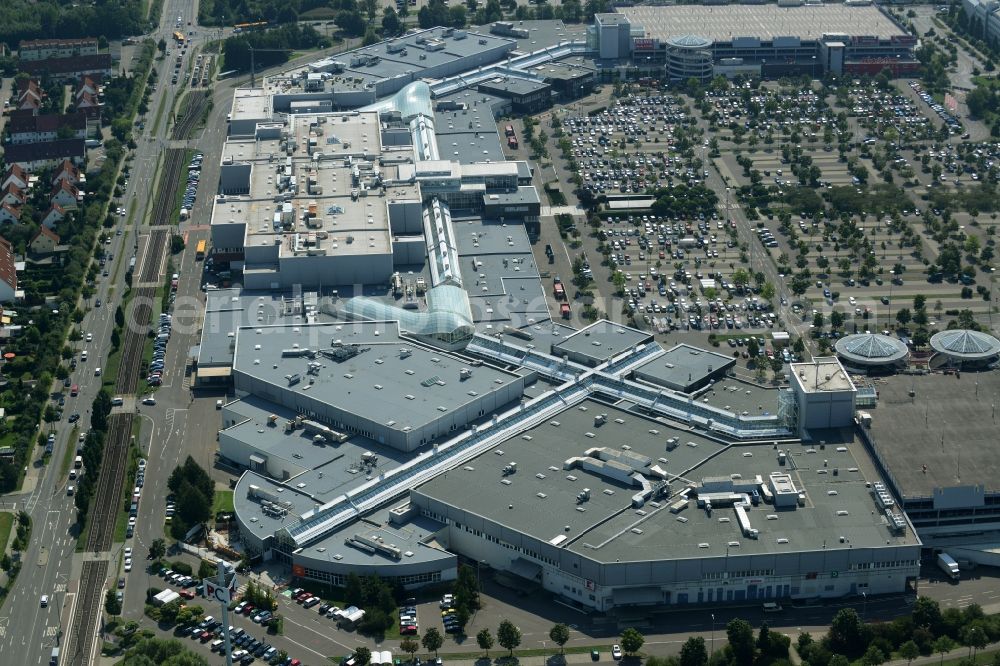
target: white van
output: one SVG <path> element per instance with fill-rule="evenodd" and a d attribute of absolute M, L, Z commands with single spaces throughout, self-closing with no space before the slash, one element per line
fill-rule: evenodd
<path fill-rule="evenodd" d="M 67 487 L 67 495 L 70 496 L 74 495 L 75 488 L 72 484 Z"/>
<path fill-rule="evenodd" d="M 81 353 L 81 359 L 82 361 L 86 361 L 88 356 L 88 354 L 87 350 L 83 350 Z"/>
<path fill-rule="evenodd" d="M 123 405 L 123 398 L 121 397 L 114 397 L 111 401 L 111 405 L 114 406 L 119 406 Z"/>
<path fill-rule="evenodd" d="M 102 371 L 101 367 L 97 367 L 94 372 L 94 376 L 101 376 L 102 372 Z"/>
<path fill-rule="evenodd" d="M 781 605 L 774 602 L 766 602 L 762 604 L 762 610 L 766 613 L 773 613 L 780 612 L 783 610 Z"/>
<path fill-rule="evenodd" d="M 217 639 L 211 643 L 210 648 L 212 652 L 220 651 L 223 649 L 225 640 L 221 639 Z"/>

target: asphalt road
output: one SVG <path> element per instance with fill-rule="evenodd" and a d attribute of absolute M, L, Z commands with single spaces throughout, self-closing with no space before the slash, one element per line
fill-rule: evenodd
<path fill-rule="evenodd" d="M 0 653 L 12 655 L 18 664 L 46 663 L 53 647 L 66 644 L 69 638 L 66 634 L 76 602 L 76 589 L 82 561 L 95 554 L 74 554 L 76 538 L 73 498 L 66 495 L 67 478 L 59 472 L 66 447 L 76 447 L 76 433 L 67 422 L 55 423 L 58 437 L 51 463 L 46 467 L 33 465 L 23 491 L 0 498 L 7 509 L 29 511 L 34 527 L 28 550 L 22 556 L 23 568 L 0 614 Z M 126 226 L 126 218 L 119 216 L 117 228 L 122 230 L 105 249 L 116 256 L 107 266 L 111 276 L 99 279 L 94 300 L 85 303 L 86 316 L 81 326 L 83 333 L 93 333 L 93 341 L 75 343 L 76 349 L 88 349 L 88 361 L 79 363 L 70 380 L 81 387 L 79 397 L 67 397 L 64 413 L 81 413 L 80 427 L 89 428 L 89 407 L 100 388 L 104 378 L 95 376 L 95 369 L 104 365 L 109 349 L 114 313 L 125 287 L 124 276 L 143 230 L 139 228 L 152 201 L 151 193 L 163 142 L 146 143 L 139 139 L 139 146 L 134 155 L 128 187 L 122 200 L 127 209 L 135 201 L 134 225 Z M 167 0 L 161 25 L 153 37 L 170 39 L 177 14 L 185 20 L 195 20 L 193 5 L 185 0 Z M 151 115 L 163 102 L 168 108 L 179 87 L 162 84 L 169 80 L 171 59 L 154 62 L 161 83 L 154 87 L 150 102 Z M 97 555 L 113 561 L 109 576 L 117 579 L 120 565 L 120 545 L 111 552 Z M 155 435 L 169 422 L 164 412 L 163 422 L 152 429 L 144 418 L 144 436 Z M 49 594 L 50 602 L 47 608 L 40 608 L 40 596 Z M 182 348 L 180 342 L 171 346 L 171 354 L 177 354 Z M 167 136 L 167 122 L 160 126 L 160 138 Z M 143 501 L 144 512 L 150 512 L 153 502 Z M 196 43 L 208 35 L 197 35 L 192 39 Z M 193 58 L 194 44 L 185 58 Z M 95 307 L 97 298 L 102 300 L 102 308 Z M 147 133 L 152 130 L 150 117 L 147 122 Z"/>

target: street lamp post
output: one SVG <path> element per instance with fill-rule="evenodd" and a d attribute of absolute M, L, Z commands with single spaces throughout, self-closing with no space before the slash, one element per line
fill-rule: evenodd
<path fill-rule="evenodd" d="M 863 603 L 862 622 L 866 621 L 867 609 L 867 593 L 862 590 Z"/>
<path fill-rule="evenodd" d="M 714 656 L 714 646 L 715 624 L 715 615 L 713 612 L 711 615 L 712 622 L 711 639 L 711 652 L 710 656 Z"/>

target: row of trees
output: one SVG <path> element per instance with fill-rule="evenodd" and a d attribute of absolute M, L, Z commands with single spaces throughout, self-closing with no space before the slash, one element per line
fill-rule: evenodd
<path fill-rule="evenodd" d="M 176 539 L 182 539 L 193 526 L 207 522 L 211 518 L 215 491 L 214 483 L 208 473 L 189 455 L 182 465 L 176 466 L 168 479 L 168 487 L 175 497 L 176 510 L 171 523 L 171 534 Z"/>
<path fill-rule="evenodd" d="M 107 423 L 111 410 L 111 395 L 103 388 L 94 399 L 91 409 L 91 426 L 86 435 L 81 455 L 86 472 L 78 481 L 74 501 L 77 511 L 77 520 L 81 527 L 85 524 L 89 513 L 89 506 L 97 487 L 99 472 L 103 460 L 104 446 L 107 433 Z"/>
<path fill-rule="evenodd" d="M 257 70 L 285 63 L 293 51 L 328 47 L 332 42 L 309 25 L 302 25 L 294 23 L 263 31 L 246 33 L 227 38 L 224 43 L 223 50 L 227 69 L 242 71 L 249 71 L 252 61 Z M 354 28 L 360 30 L 359 34 L 365 33 L 363 24 Z M 255 51 L 251 59 L 251 46 Z M 345 26 L 345 32 L 350 32 Z"/>
<path fill-rule="evenodd" d="M 393 587 L 390 583 L 376 575 L 360 577 L 351 572 L 346 580 L 344 592 L 344 599 L 347 604 L 365 608 L 366 612 L 358 630 L 363 633 L 375 635 L 384 633 L 396 620 L 394 614 L 397 607 L 397 601 L 402 595 L 402 589 Z"/>
<path fill-rule="evenodd" d="M 25 306 L 41 306 L 48 297 L 55 297 L 57 306 L 41 308 L 25 326 L 22 335 L 6 346 L 5 351 L 17 356 L 5 365 L 4 373 L 11 381 L 10 387 L 0 395 L 0 401 L 9 415 L 17 415 L 0 424 L 0 435 L 13 435 L 14 457 L 12 461 L 0 461 L 0 492 L 9 492 L 16 487 L 21 470 L 27 465 L 31 446 L 38 436 L 37 426 L 48 400 L 53 378 L 64 378 L 70 374 L 65 362 L 73 356 L 73 350 L 64 344 L 69 323 L 82 321 L 84 312 L 74 306 L 79 297 L 89 298 L 93 293 L 92 283 L 98 269 L 93 260 L 94 245 L 101 225 L 105 220 L 108 202 L 115 191 L 119 168 L 125 156 L 121 143 L 110 139 L 105 145 L 106 158 L 100 169 L 87 173 L 88 193 L 82 206 L 58 225 L 57 232 L 71 248 L 64 257 L 62 265 L 49 273 L 31 266 L 19 280 L 25 286 Z M 135 85 L 131 87 L 127 101 L 119 106 L 122 115 L 132 119 L 140 101 L 151 59 L 143 57 L 134 73 Z M 19 225 L 4 230 L 4 234 L 22 254 L 37 226 Z M 91 450 L 102 448 L 102 441 L 88 441 Z M 80 340 L 79 330 L 70 333 L 70 340 Z M 90 462 L 99 464 L 99 455 L 89 454 Z M 92 417 L 102 418 L 106 415 L 96 410 Z M 143 44 L 144 56 L 152 41 Z M 28 14 L 37 4 L 23 10 Z M 34 387 L 29 389 L 28 381 L 34 381 Z M 77 492 L 77 507 L 82 499 Z"/>
<path fill-rule="evenodd" d="M 5 2 L 0 4 L 0 42 L 6 42 L 12 49 L 22 40 L 45 38 L 79 38 L 99 35 L 110 38 L 141 34 L 146 31 L 148 24 L 145 17 L 145 2 L 141 0 L 122 0 L 118 2 L 97 2 L 85 4 L 66 3 L 59 0 L 37 0 L 29 3 Z"/>

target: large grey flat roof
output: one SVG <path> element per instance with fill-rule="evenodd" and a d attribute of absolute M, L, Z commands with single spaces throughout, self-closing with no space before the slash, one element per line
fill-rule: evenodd
<path fill-rule="evenodd" d="M 234 350 L 232 348 L 233 336 L 239 327 L 302 322 L 302 316 L 291 313 L 284 307 L 291 299 L 290 295 L 267 292 L 256 292 L 237 289 L 222 289 L 206 292 L 205 318 L 202 325 L 202 333 L 198 361 L 200 366 L 224 366 L 232 364 Z M 316 318 L 320 321 L 332 321 L 333 317 L 320 313 L 317 308 Z"/>
<path fill-rule="evenodd" d="M 576 334 L 565 340 L 553 345 L 552 353 L 559 356 L 563 352 L 580 354 L 598 362 L 603 362 L 638 344 L 651 340 L 652 336 L 648 333 L 620 324 L 616 324 L 605 320 L 600 320 L 582 329 Z"/>
<path fill-rule="evenodd" d="M 352 322 L 335 324 L 242 328 L 237 332 L 234 371 L 242 372 L 274 387 L 276 391 L 308 391 L 311 397 L 353 414 L 400 430 L 426 423 L 445 412 L 452 410 L 515 380 L 516 375 L 485 365 L 474 369 L 470 378 L 460 381 L 459 372 L 469 364 L 442 351 L 429 349 L 400 339 L 395 322 Z M 308 359 L 282 357 L 282 350 L 295 348 L 316 350 L 329 349 L 334 341 L 359 345 L 366 350 L 341 364 L 319 355 L 316 360 L 324 365 L 317 375 L 306 375 Z M 290 387 L 286 375 L 299 374 L 303 379 L 297 384 Z"/>
<path fill-rule="evenodd" d="M 366 474 L 361 464 L 362 453 L 371 452 L 378 456 L 377 466 L 371 469 L 376 473 L 390 470 L 407 461 L 411 455 L 356 434 L 337 446 L 313 442 L 312 435 L 301 428 L 287 433 L 283 424 L 296 416 L 294 412 L 257 396 L 252 395 L 225 406 L 227 411 L 243 415 L 247 420 L 225 429 L 226 434 L 245 443 L 247 447 L 269 458 L 279 458 L 306 471 L 287 480 L 286 485 L 313 498 L 320 503 L 325 503 L 366 481 Z M 268 419 L 273 414 L 279 416 L 278 427 L 268 425 Z"/>
<path fill-rule="evenodd" d="M 466 123 L 466 129 L 458 130 L 451 128 L 444 132 L 437 132 L 436 139 L 441 158 L 466 164 L 485 161 L 504 161 L 505 157 L 495 127 L 491 129 L 473 129 L 469 129 Z M 435 112 L 435 116 L 442 115 Z"/>
<path fill-rule="evenodd" d="M 516 29 L 525 30 L 529 33 L 527 38 L 515 38 L 517 42 L 517 50 L 524 53 L 531 52 L 555 45 L 568 40 L 585 40 L 588 27 L 586 23 L 572 24 L 566 24 L 559 20 L 524 20 L 522 21 L 512 21 Z"/>
<path fill-rule="evenodd" d="M 987 492 L 1000 492 L 1000 458 L 997 454 L 998 427 L 994 417 L 994 406 L 1000 393 L 1000 373 L 992 371 L 957 375 L 897 375 L 880 378 L 876 386 L 879 392 L 878 407 L 870 412 L 872 416 L 871 432 L 879 451 L 897 482 L 901 494 L 906 498 L 931 497 L 935 488 L 982 485 Z"/>
<path fill-rule="evenodd" d="M 733 555 L 769 554 L 840 547 L 838 536 L 846 536 L 854 548 L 917 543 L 913 533 L 892 537 L 878 514 L 861 470 L 873 467 L 861 444 L 849 441 L 842 453 L 829 445 L 823 453 L 802 443 L 788 447 L 792 463 L 780 468 L 771 442 L 732 447 L 590 399 L 559 414 L 547 422 L 503 442 L 464 466 L 418 487 L 415 491 L 547 542 L 565 535 L 569 550 L 602 562 L 698 558 L 725 555 L 728 541 L 741 543 Z M 585 455 L 588 449 L 605 447 L 620 452 L 647 456 L 668 473 L 682 476 L 672 484 L 673 493 L 705 477 L 741 474 L 745 480 L 779 471 L 790 472 L 797 488 L 807 490 L 807 506 L 778 512 L 769 504 L 750 510 L 751 525 L 761 531 L 758 541 L 742 537 L 732 508 L 717 509 L 711 518 L 693 505 L 680 514 L 688 522 L 678 522 L 677 515 L 648 503 L 643 508 L 644 515 L 631 508 L 631 498 L 639 489 L 579 468 L 563 469 L 564 460 Z M 578 506 L 575 498 L 585 487 L 591 490 L 590 500 Z M 679 447 L 667 452 L 665 442 L 670 437 L 679 437 Z M 517 473 L 504 477 L 503 467 L 516 461 Z M 594 416 L 607 413 L 607 422 L 596 427 Z M 829 471 L 836 466 L 840 472 L 836 478 Z M 767 514 L 778 514 L 778 520 L 767 520 Z M 732 517 L 727 523 L 718 521 L 723 515 Z"/>
<path fill-rule="evenodd" d="M 761 386 L 733 378 L 727 378 L 712 385 L 711 389 L 698 393 L 697 402 L 740 414 L 758 416 L 777 413 L 779 388 L 773 387 Z"/>
<path fill-rule="evenodd" d="M 502 91 L 511 95 L 528 95 L 549 87 L 549 84 L 540 81 L 536 81 L 519 77 L 507 76 L 490 79 L 481 83 L 479 87 L 488 92 Z"/>
<path fill-rule="evenodd" d="M 487 222 L 479 218 L 453 218 L 453 226 L 460 255 L 466 256 L 497 255 L 513 256 L 518 255 L 531 255 L 531 245 L 523 225 L 501 224 L 497 222 Z"/>
<path fill-rule="evenodd" d="M 455 555 L 446 551 L 432 539 L 442 526 L 431 519 L 417 515 L 409 519 L 404 526 L 392 526 L 389 521 L 389 508 L 365 516 L 364 521 L 353 522 L 305 548 L 299 553 L 299 557 L 306 557 L 318 561 L 335 562 L 339 565 L 370 565 L 380 563 L 402 565 L 455 559 Z M 356 535 L 380 539 L 386 544 L 395 546 L 403 552 L 403 557 L 397 560 L 379 552 L 369 553 L 346 544 L 347 540 Z"/>
<path fill-rule="evenodd" d="M 505 294 L 501 296 L 470 296 L 470 303 L 474 322 L 493 324 L 492 329 L 499 330 L 505 325 L 520 327 L 548 318 L 549 313 L 543 289 L 537 277 L 504 278 L 501 283 Z M 490 327 L 476 327 L 480 330 L 490 331 Z"/>
<path fill-rule="evenodd" d="M 687 35 L 697 35 L 716 42 L 728 42 L 739 37 L 751 37 L 769 41 L 776 37 L 797 37 L 803 40 L 818 40 L 825 34 L 837 33 L 855 36 L 874 36 L 882 38 L 907 34 L 876 6 L 849 6 L 841 4 L 810 5 L 794 7 L 780 7 L 774 4 L 722 6 L 688 5 L 622 7 L 617 10 L 630 19 L 633 27 L 642 26 L 647 37 L 664 41 L 672 37 Z"/>
<path fill-rule="evenodd" d="M 636 372 L 649 376 L 646 380 L 672 388 L 685 388 L 702 380 L 709 375 L 735 363 L 734 358 L 682 343 L 675 346 L 636 368 Z"/>

